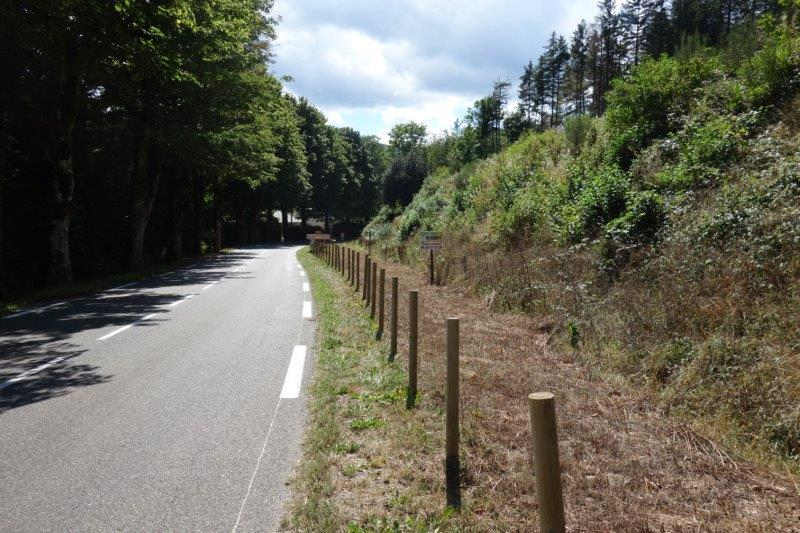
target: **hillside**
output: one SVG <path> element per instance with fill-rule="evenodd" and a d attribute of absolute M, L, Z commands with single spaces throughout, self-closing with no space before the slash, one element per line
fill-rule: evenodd
<path fill-rule="evenodd" d="M 365 230 L 386 255 L 422 267 L 417 243 L 420 230 L 441 230 L 447 246 L 436 265 L 444 283 L 459 283 L 485 296 L 495 308 L 528 312 L 554 331 L 549 341 L 577 354 L 581 363 L 624 376 L 655 394 L 663 412 L 690 421 L 695 428 L 751 458 L 797 471 L 800 461 L 800 250 L 800 47 L 795 23 L 762 25 L 758 50 L 742 56 L 728 48 L 698 48 L 689 53 L 642 62 L 631 74 L 614 81 L 602 117 L 574 116 L 557 129 L 529 133 L 492 157 L 457 168 L 442 167 L 430 174 L 407 207 L 384 207 Z"/>

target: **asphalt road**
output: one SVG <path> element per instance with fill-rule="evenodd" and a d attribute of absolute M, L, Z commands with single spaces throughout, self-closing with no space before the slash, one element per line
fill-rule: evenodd
<path fill-rule="evenodd" d="M 297 247 L 245 248 L 154 279 L 0 319 L 0 531 L 277 531 L 287 495 L 286 482 L 297 459 L 304 418 L 303 390 L 297 390 L 310 374 L 314 321 L 308 316 L 311 299 L 305 275 L 296 259 Z"/>

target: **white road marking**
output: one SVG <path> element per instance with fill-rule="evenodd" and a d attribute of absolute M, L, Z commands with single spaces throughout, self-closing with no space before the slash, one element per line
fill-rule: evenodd
<path fill-rule="evenodd" d="M 119 286 L 114 287 L 107 290 L 110 291 L 117 290 L 127 288 L 134 285 L 139 282 L 134 281 L 134 282 L 127 283 Z"/>
<path fill-rule="evenodd" d="M 306 275 L 306 274 L 303 270 L 299 270 L 301 271 L 299 272 L 302 277 L 305 277 Z"/>
<path fill-rule="evenodd" d="M 22 311 L 2 317 L 2 318 L 7 319 L 14 318 L 31 314 L 39 314 L 47 310 L 66 304 L 66 302 L 58 302 L 45 306 Z"/>
<path fill-rule="evenodd" d="M 296 345 L 293 350 L 289 365 L 281 393 L 279 398 L 288 399 L 294 399 L 299 397 L 307 348 L 305 345 Z"/>
<path fill-rule="evenodd" d="M 132 323 L 125 326 L 119 328 L 97 339 L 99 341 L 103 341 L 108 339 L 133 327 L 136 323 L 145 321 L 150 319 L 156 316 L 156 312 L 145 316 L 142 318 Z"/>
<path fill-rule="evenodd" d="M 303 292 L 309 292 L 310 289 L 309 284 L 310 283 L 304 282 L 302 288 L 303 288 Z"/>
<path fill-rule="evenodd" d="M 201 291 L 204 291 L 211 288 L 212 287 L 216 284 L 217 284 L 217 281 L 213 281 L 215 282 L 212 282 L 202 288 Z"/>
<path fill-rule="evenodd" d="M 0 390 L 2 390 L 8 386 L 12 384 L 20 381 L 24 379 L 29 376 L 36 374 L 47 368 L 64 360 L 64 357 L 57 357 L 47 363 L 41 365 L 35 368 L 22 373 L 17 376 L 6 381 L 0 385 Z"/>
<path fill-rule="evenodd" d="M 303 304 L 303 309 L 302 314 L 303 318 L 307 318 L 308 319 L 312 318 L 312 305 L 310 301 L 304 301 Z"/>
<path fill-rule="evenodd" d="M 239 526 L 246 503 L 251 493 L 254 482 L 267 447 L 268 442 L 274 427 L 275 422 L 280 404 L 280 397 L 276 403 L 276 404 L 262 447 L 261 451 L 259 455 L 245 495 L 240 506 L 236 521 L 232 529 L 232 533 L 236 533 L 238 526 Z"/>
<path fill-rule="evenodd" d="M 195 296 L 192 294 L 190 294 L 181 299 L 176 301 L 169 304 L 168 303 L 168 307 L 175 307 L 180 304 L 188 300 L 193 298 Z"/>
<path fill-rule="evenodd" d="M 97 339 L 99 341 L 103 341 L 108 339 L 118 334 L 131 328 L 134 324 L 129 324 L 127 325 L 122 327 L 115 330 L 110 333 L 103 336 Z"/>

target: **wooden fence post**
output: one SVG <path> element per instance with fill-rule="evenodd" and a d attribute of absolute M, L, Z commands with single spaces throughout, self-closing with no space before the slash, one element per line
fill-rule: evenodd
<path fill-rule="evenodd" d="M 564 533 L 565 527 L 556 424 L 554 395 L 548 392 L 541 392 L 529 394 L 530 417 L 534 448 L 534 464 L 539 508 L 540 528 L 541 533 Z"/>
<path fill-rule="evenodd" d="M 384 329 L 385 287 L 385 269 L 381 267 L 379 277 L 378 312 L 378 328 L 375 339 L 380 340 L 382 337 Z"/>
<path fill-rule="evenodd" d="M 390 341 L 389 362 L 393 362 L 397 352 L 397 348 L 398 302 L 398 277 L 392 277 L 391 282 L 391 306 L 390 329 Z"/>
<path fill-rule="evenodd" d="M 372 267 L 371 284 L 370 288 L 371 290 L 370 309 L 370 318 L 375 320 L 376 312 L 377 288 L 377 262 L 372 262 Z"/>
<path fill-rule="evenodd" d="M 418 353 L 417 349 L 418 335 L 418 290 L 411 290 L 409 293 L 409 344 L 408 367 L 408 383 L 406 404 L 406 408 L 410 409 L 414 407 L 417 393 L 417 359 Z"/>
<path fill-rule="evenodd" d="M 429 283 L 430 285 L 434 285 L 435 280 L 434 279 L 434 252 L 431 248 L 431 250 L 429 250 Z"/>
<path fill-rule="evenodd" d="M 369 285 L 371 268 L 370 265 L 370 255 L 366 253 L 365 262 L 364 281 L 363 292 L 363 296 L 362 298 L 368 306 L 369 300 Z"/>
<path fill-rule="evenodd" d="M 459 441 L 460 434 L 459 429 L 459 318 L 447 318 L 447 331 L 446 343 L 447 349 L 447 375 L 446 398 L 446 453 L 445 462 L 446 496 L 447 506 L 457 509 L 461 508 L 460 479 Z"/>
<path fill-rule="evenodd" d="M 360 252 L 356 252 L 356 256 L 355 267 L 356 268 L 355 275 L 355 290 L 358 292 L 360 289 Z"/>

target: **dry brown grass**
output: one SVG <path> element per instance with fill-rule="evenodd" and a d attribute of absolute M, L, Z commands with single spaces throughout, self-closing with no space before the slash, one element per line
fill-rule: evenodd
<path fill-rule="evenodd" d="M 460 531 L 536 531 L 535 484 L 529 462 L 529 430 L 525 398 L 531 391 L 548 390 L 556 394 L 560 446 L 567 518 L 570 531 L 602 532 L 609 531 L 800 531 L 800 491 L 797 480 L 745 461 L 680 422 L 665 415 L 649 391 L 603 373 L 568 350 L 557 350 L 548 345 L 552 321 L 520 314 L 493 312 L 485 298 L 470 297 L 465 286 L 427 287 L 424 275 L 408 266 L 387 265 L 387 276 L 400 276 L 400 344 L 398 364 L 405 365 L 406 344 L 407 290 L 421 289 L 420 406 L 410 414 L 399 408 L 386 408 L 384 431 L 372 432 L 349 461 L 375 461 L 383 475 L 336 476 L 332 503 L 366 529 L 381 529 L 378 525 L 412 516 L 427 519 L 439 515 L 444 506 L 443 463 L 443 426 L 445 355 L 444 320 L 451 315 L 461 317 L 462 383 L 462 462 L 466 465 L 462 513 L 445 523 L 445 528 Z"/>

